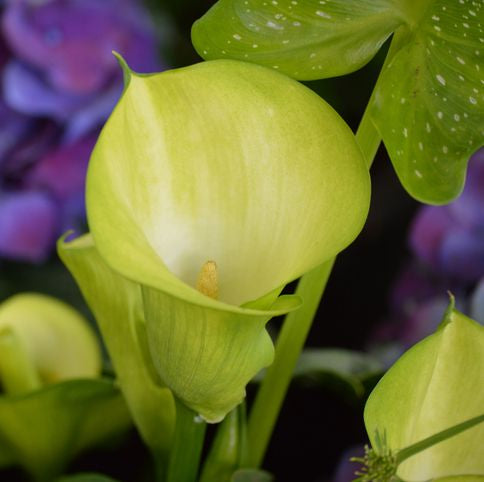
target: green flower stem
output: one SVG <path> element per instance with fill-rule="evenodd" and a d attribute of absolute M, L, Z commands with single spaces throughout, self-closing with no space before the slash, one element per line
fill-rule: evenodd
<path fill-rule="evenodd" d="M 261 465 L 274 427 L 294 370 L 297 361 L 304 345 L 336 258 L 334 258 L 303 276 L 299 282 L 296 292 L 305 302 L 300 309 L 287 315 L 276 343 L 274 363 L 270 366 L 256 396 L 250 415 L 248 425 L 248 454 L 247 466 L 256 468 Z M 378 83 L 378 80 L 356 133 L 357 140 L 370 168 L 381 141 L 379 134 L 370 118 L 370 110 Z M 405 35 L 405 31 L 399 31 L 394 36 L 388 53 L 382 68 L 382 72 L 398 48 L 401 38 Z"/>
<path fill-rule="evenodd" d="M 203 446 L 206 427 L 206 423 L 201 420 L 196 414 L 176 398 L 176 422 L 173 442 L 166 479 L 167 482 L 194 482 L 197 478 L 201 454 Z"/>
<path fill-rule="evenodd" d="M 42 383 L 39 375 L 35 367 L 29 358 L 24 347 L 15 332 L 9 327 L 4 327 L 0 332 L 0 379 L 4 392 L 10 395 L 13 395 L 30 392 L 41 387 Z"/>
<path fill-rule="evenodd" d="M 269 367 L 259 390 L 250 415 L 247 434 L 248 440 L 248 457 L 245 466 L 257 468 L 261 464 L 288 387 L 296 363 L 306 339 L 328 279 L 335 259 L 332 259 L 313 270 L 302 277 L 297 287 L 296 294 L 304 298 L 304 303 L 301 308 L 288 314 L 277 340 L 274 363 Z"/>
<path fill-rule="evenodd" d="M 396 456 L 396 463 L 398 465 L 410 457 L 430 447 L 456 435 L 477 425 L 484 422 L 484 413 L 478 416 L 451 427 L 426 438 L 399 451 Z"/>

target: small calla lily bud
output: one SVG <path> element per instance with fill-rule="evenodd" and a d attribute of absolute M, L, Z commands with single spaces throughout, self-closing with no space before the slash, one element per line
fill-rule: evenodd
<path fill-rule="evenodd" d="M 130 427 L 131 420 L 124 401 L 114 381 L 97 377 L 101 370 L 101 354 L 97 338 L 85 319 L 71 307 L 49 296 L 28 293 L 15 296 L 0 304 L 0 381 L 3 391 L 0 397 L 0 468 L 13 465 L 22 467 L 32 475 L 35 480 L 55 480 L 73 458 L 82 451 L 115 437 Z"/>
<path fill-rule="evenodd" d="M 10 380 L 13 388 L 18 386 L 10 373 L 6 373 L 6 366 L 10 360 L 17 359 L 19 371 L 15 376 L 21 377 L 20 368 L 24 374 L 29 370 L 31 375 L 25 375 L 33 381 L 37 376 L 43 384 L 55 383 L 64 379 L 94 377 L 101 373 L 101 352 L 97 338 L 87 321 L 76 311 L 61 301 L 44 295 L 29 293 L 15 296 L 0 304 L 0 338 L 4 349 L 0 358 L 0 378 Z M 37 382 L 31 381 L 31 388 L 36 388 Z M 25 366 L 20 367 L 19 363 Z"/>
<path fill-rule="evenodd" d="M 90 229 L 97 249 L 109 267 L 141 285 L 150 352 L 159 377 L 185 403 L 208 421 L 218 421 L 244 398 L 246 383 L 273 359 L 273 344 L 264 326 L 271 317 L 296 309 L 300 302 L 297 298 L 277 297 L 284 285 L 343 250 L 361 230 L 368 211 L 370 190 L 369 174 L 352 132 L 332 108 L 306 87 L 272 70 L 238 61 L 214 61 L 153 75 L 137 75 L 125 69 L 127 83 L 124 94 L 104 128 L 92 155 L 87 180 L 87 207 Z"/>
<path fill-rule="evenodd" d="M 378 455 L 392 454 L 398 460 L 400 451 L 443 431 L 484 413 L 484 394 L 482 389 L 484 369 L 484 327 L 451 308 L 437 331 L 407 351 L 383 377 L 370 396 L 365 408 L 365 423 L 373 448 Z M 406 481 L 440 480 L 445 481 L 478 481 L 484 474 L 484 459 L 481 454 L 484 443 L 484 423 L 480 423 L 404 459 L 396 468 L 396 475 Z"/>

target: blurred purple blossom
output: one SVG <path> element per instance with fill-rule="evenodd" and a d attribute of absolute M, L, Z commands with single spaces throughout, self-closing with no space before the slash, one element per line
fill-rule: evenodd
<path fill-rule="evenodd" d="M 159 67 L 156 57 L 156 44 L 150 19 L 138 3 L 132 0 L 49 0 L 40 2 L 31 0 L 9 0 L 2 21 L 5 36 L 9 45 L 19 60 L 24 62 L 43 75 L 45 82 L 57 90 L 80 95 L 93 94 L 104 88 L 113 78 L 119 76 L 117 67 L 111 52 L 115 50 L 126 58 L 135 71 L 152 71 Z"/>
<path fill-rule="evenodd" d="M 361 463 L 351 461 L 351 457 L 362 457 L 364 454 L 364 447 L 360 445 L 358 446 L 350 447 L 349 449 L 345 450 L 341 456 L 337 467 L 334 475 L 331 482 L 350 482 L 356 479 L 358 477 L 354 474 L 359 469 L 361 469 Z"/>
<path fill-rule="evenodd" d="M 22 192 L 13 194 L 3 194 L 0 198 L 0 256 L 35 262 L 43 260 L 46 253 L 51 247 L 58 229 L 58 207 L 47 195 L 40 192 Z"/>
<path fill-rule="evenodd" d="M 122 73 L 111 51 L 119 52 L 134 70 L 141 72 L 160 71 L 162 67 L 157 52 L 158 40 L 146 9 L 136 0 L 6 0 L 1 5 L 0 61 L 3 95 L 0 99 L 0 257 L 39 262 L 48 256 L 58 235 L 67 228 L 80 228 L 84 219 L 84 181 L 88 159 L 100 127 L 110 113 L 122 91 Z"/>
<path fill-rule="evenodd" d="M 418 212 L 410 232 L 410 245 L 415 255 L 435 270 L 443 275 L 456 278 L 464 282 L 474 282 L 484 275 L 484 149 L 480 149 L 470 160 L 466 183 L 463 193 L 457 200 L 446 206 L 425 206 Z"/>
<path fill-rule="evenodd" d="M 78 141 L 47 152 L 33 168 L 26 177 L 26 186 L 31 189 L 49 192 L 60 207 L 60 225 L 63 231 L 74 228 L 79 228 L 83 218 L 84 210 L 84 191 L 85 177 L 88 161 L 96 140 L 96 135 L 91 135 Z"/>
<path fill-rule="evenodd" d="M 480 149 L 470 160 L 465 187 L 460 197 L 451 204 L 444 206 L 424 206 L 419 209 L 410 229 L 409 242 L 414 258 L 402 270 L 390 290 L 389 309 L 388 319 L 378 326 L 372 338 L 371 343 L 383 362 L 389 365 L 408 348 L 436 330 L 442 319 L 449 301 L 448 290 L 456 297 L 456 307 L 484 325 L 484 149 Z"/>

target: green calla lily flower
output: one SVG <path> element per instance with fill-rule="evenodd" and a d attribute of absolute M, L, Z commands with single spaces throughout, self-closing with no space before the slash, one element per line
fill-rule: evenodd
<path fill-rule="evenodd" d="M 385 375 L 371 394 L 365 408 L 365 423 L 373 447 L 378 454 L 394 453 L 398 462 L 399 452 L 425 439 L 473 418 L 484 415 L 484 394 L 482 390 L 484 369 L 484 327 L 451 308 L 438 331 L 408 350 Z M 400 457 L 403 461 L 398 465 L 397 476 L 406 481 L 448 480 L 453 481 L 480 480 L 484 475 L 484 459 L 481 454 L 484 443 L 484 423 L 480 423 L 438 443 L 408 457 Z"/>
<path fill-rule="evenodd" d="M 24 372 L 32 384 L 29 388 L 35 388 L 41 384 L 54 383 L 64 379 L 94 377 L 99 376 L 101 371 L 101 352 L 96 336 L 84 318 L 76 311 L 61 301 L 48 296 L 32 293 L 24 293 L 13 297 L 0 304 L 0 379 L 4 386 L 10 384 L 15 392 L 23 390 L 19 388 L 22 383 L 21 376 L 16 380 L 9 368 L 19 371 L 18 364 L 23 363 Z"/>
<path fill-rule="evenodd" d="M 126 70 L 127 85 L 124 94 L 104 128 L 93 153 L 88 171 L 86 200 L 89 224 L 97 251 L 111 268 L 141 286 L 148 341 L 154 365 L 162 381 L 187 405 L 209 422 L 218 422 L 245 397 L 245 385 L 262 368 L 273 360 L 273 344 L 264 326 L 270 318 L 297 308 L 301 301 L 295 297 L 277 297 L 283 286 L 342 250 L 354 239 L 363 226 L 369 206 L 370 186 L 367 168 L 351 131 L 333 109 L 309 89 L 272 70 L 243 62 L 219 60 L 153 75 L 137 75 Z"/>
<path fill-rule="evenodd" d="M 76 311 L 64 303 L 44 295 L 29 293 L 15 296 L 0 304 L 0 380 L 3 392 L 0 396 L 0 467 L 15 465 L 22 466 L 37 480 L 53 480 L 78 453 L 121 433 L 132 424 L 123 398 L 112 380 L 98 378 L 101 371 L 101 353 L 97 338 L 85 319 Z"/>

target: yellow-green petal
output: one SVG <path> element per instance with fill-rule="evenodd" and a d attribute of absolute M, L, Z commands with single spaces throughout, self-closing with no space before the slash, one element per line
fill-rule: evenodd
<path fill-rule="evenodd" d="M 159 385 L 154 378 L 155 374 L 147 353 L 144 315 L 139 285 L 124 278 L 109 268 L 98 253 L 90 235 L 85 235 L 71 242 L 59 241 L 58 248 L 59 255 L 76 280 L 100 327 L 117 375 L 119 383 L 135 422 L 143 438 L 152 451 L 160 458 L 168 453 L 174 428 L 175 412 L 173 397 L 169 389 Z"/>
<path fill-rule="evenodd" d="M 156 368 L 162 379 L 182 401 L 209 422 L 218 422 L 245 398 L 245 386 L 260 369 L 272 363 L 274 350 L 270 336 L 265 329 L 265 325 L 270 318 L 299 306 L 300 300 L 295 297 L 280 297 L 271 310 L 265 311 L 245 310 L 238 314 L 195 305 L 157 290 L 143 287 L 143 295 L 147 324 L 148 341 Z"/>
<path fill-rule="evenodd" d="M 235 311 L 237 306 L 258 298 L 294 279 L 339 252 L 351 242 L 361 229 L 368 211 L 370 189 L 368 172 L 352 133 L 335 111 L 313 92 L 291 79 L 263 67 L 236 61 L 214 61 L 149 76 L 132 75 L 126 90 L 102 132 L 91 159 L 87 181 L 87 205 L 90 228 L 101 255 L 113 267 L 127 277 L 200 305 Z M 212 300 L 193 289 L 200 269 L 207 260 L 216 261 L 219 272 L 219 301 Z"/>
<path fill-rule="evenodd" d="M 368 210 L 370 190 L 368 170 L 351 131 L 333 109 L 306 87 L 269 69 L 236 61 L 214 61 L 147 77 L 127 72 L 129 81 L 122 97 L 102 132 L 91 159 L 87 181 L 87 206 L 89 223 L 98 253 L 114 271 L 141 284 L 150 351 L 159 376 L 182 401 L 209 421 L 218 421 L 244 398 L 246 383 L 273 359 L 273 346 L 264 326 L 271 317 L 295 309 L 301 302 L 295 298 L 275 299 L 284 285 L 348 246 L 362 227 Z M 201 268 L 209 266 L 216 271 L 207 294 L 218 295 L 217 300 L 196 290 Z"/>
<path fill-rule="evenodd" d="M 75 310 L 66 304 L 54 298 L 45 295 L 30 293 L 25 293 L 11 297 L 0 305 L 0 330 L 9 330 L 15 337 L 26 357 L 40 376 L 43 383 L 52 383 L 65 379 L 74 378 L 95 377 L 99 375 L 101 370 L 101 355 L 99 343 L 93 331 L 86 320 Z"/>
<path fill-rule="evenodd" d="M 446 322 L 439 330 L 416 345 L 404 354 L 382 379 L 370 396 L 365 409 L 365 423 L 373 446 L 379 451 L 377 439 L 386 439 L 387 448 L 394 453 L 412 444 L 483 413 L 484 409 L 484 393 L 481 389 L 484 383 L 484 327 L 456 311 L 450 311 Z M 484 459 L 481 454 L 484 443 L 484 423 L 476 426 L 427 449 L 405 460 L 399 467 L 397 474 L 406 481 L 422 481 L 441 477 L 466 475 L 473 476 L 484 475 Z"/>

